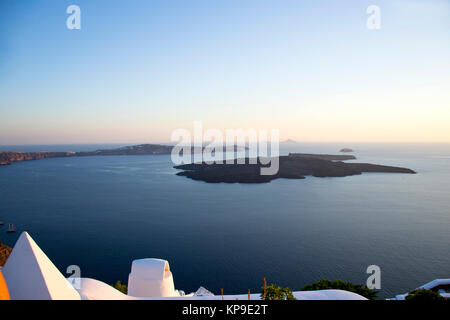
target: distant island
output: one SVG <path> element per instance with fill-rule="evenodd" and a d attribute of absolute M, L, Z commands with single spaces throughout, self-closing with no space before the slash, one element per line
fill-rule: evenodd
<path fill-rule="evenodd" d="M 102 149 L 94 151 L 80 152 L 27 152 L 5 151 L 0 151 L 0 165 L 9 165 L 14 162 L 36 160 L 59 157 L 75 157 L 98 156 L 127 155 L 166 155 L 171 153 L 174 146 L 155 144 L 141 144 L 139 145 L 128 146 L 112 149 Z M 207 147 L 191 147 L 190 153 L 211 152 L 213 148 Z M 247 148 L 240 147 L 235 145 L 233 151 L 246 150 Z"/>
<path fill-rule="evenodd" d="M 121 155 L 158 155 L 171 154 L 174 146 L 154 144 L 140 144 L 142 145 L 127 146 L 114 149 L 108 149 L 100 150 L 89 152 L 77 152 L 72 155 L 74 156 L 98 156 Z M 208 146 L 198 147 L 190 146 L 186 146 L 187 149 L 190 149 L 190 154 L 196 153 L 207 152 L 211 152 L 213 148 Z M 248 148 L 242 148 L 235 145 L 233 148 L 234 151 L 242 150 L 246 150 Z"/>
<path fill-rule="evenodd" d="M 344 148 L 340 150 L 340 152 L 349 153 L 354 152 L 354 150 L 350 148 Z"/>
<path fill-rule="evenodd" d="M 342 177 L 355 175 L 359 175 L 366 172 L 399 173 L 416 174 L 413 170 L 405 168 L 379 165 L 364 163 L 347 163 L 339 160 L 347 160 L 356 159 L 352 156 L 333 155 L 295 154 L 290 154 L 286 156 L 279 157 L 279 170 L 277 174 L 269 176 L 260 175 L 260 170 L 262 166 L 258 158 L 258 164 L 249 164 L 249 159 L 245 158 L 245 164 L 214 164 L 198 163 L 175 166 L 174 168 L 183 170 L 176 175 L 187 177 L 194 180 L 198 180 L 210 183 L 217 183 L 221 182 L 230 183 L 265 183 L 279 178 L 294 179 L 303 179 L 307 176 L 322 177 Z"/>
<path fill-rule="evenodd" d="M 295 158 L 312 158 L 326 160 L 334 161 L 337 160 L 341 161 L 348 160 L 355 160 L 356 158 L 355 156 L 351 155 L 336 155 L 320 154 L 316 154 L 296 153 L 290 153 L 289 156 Z"/>
<path fill-rule="evenodd" d="M 298 142 L 292 139 L 288 139 L 280 142 L 283 143 L 290 143 L 291 144 L 296 143 Z"/>
<path fill-rule="evenodd" d="M 102 149 L 94 151 L 88 152 L 78 152 L 74 153 L 74 156 L 98 156 L 121 155 L 155 155 L 170 154 L 174 146 L 163 145 L 157 144 L 141 144 L 139 145 L 128 146 L 112 149 Z"/>

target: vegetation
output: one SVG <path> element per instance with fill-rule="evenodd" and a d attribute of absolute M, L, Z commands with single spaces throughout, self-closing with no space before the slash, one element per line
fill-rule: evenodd
<path fill-rule="evenodd" d="M 377 296 L 377 292 L 362 285 L 352 283 L 339 280 L 334 280 L 334 281 L 323 279 L 310 285 L 307 285 L 300 290 L 305 291 L 319 290 L 334 289 L 338 289 L 353 292 L 365 297 L 370 300 L 374 300 Z"/>
<path fill-rule="evenodd" d="M 2 266 L 4 265 L 12 250 L 13 249 L 9 247 L 0 242 L 0 266 Z"/>
<path fill-rule="evenodd" d="M 261 298 L 264 300 L 296 300 L 296 299 L 293 295 L 292 290 L 286 287 L 287 288 L 284 288 L 280 287 L 273 284 L 272 285 L 264 287 L 262 287 L 262 291 Z"/>
<path fill-rule="evenodd" d="M 423 289 L 420 289 L 413 291 L 407 295 L 405 299 L 409 301 L 426 301 L 424 302 L 433 301 L 443 301 L 447 300 L 443 297 L 437 292 L 430 290 Z"/>
<path fill-rule="evenodd" d="M 127 285 L 121 283 L 120 279 L 119 281 L 117 281 L 115 285 L 113 287 L 119 291 L 125 294 L 127 294 L 128 290 L 128 289 Z"/>

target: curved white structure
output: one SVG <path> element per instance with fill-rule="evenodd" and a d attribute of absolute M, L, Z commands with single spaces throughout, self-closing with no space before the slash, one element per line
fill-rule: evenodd
<path fill-rule="evenodd" d="M 135 297 L 170 297 L 179 296 L 179 293 L 175 290 L 173 277 L 169 267 L 169 263 L 165 260 L 159 259 L 141 259 L 139 260 L 133 260 L 132 265 L 131 272 L 129 276 L 128 285 L 128 294 Z"/>
<path fill-rule="evenodd" d="M 77 289 L 80 295 L 82 300 L 133 300 L 134 298 L 124 294 L 107 284 L 103 282 L 94 279 L 86 278 L 77 278 L 76 281 L 79 286 Z"/>

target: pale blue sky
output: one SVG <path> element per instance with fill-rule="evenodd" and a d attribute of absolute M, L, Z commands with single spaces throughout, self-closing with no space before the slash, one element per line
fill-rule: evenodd
<path fill-rule="evenodd" d="M 280 129 L 281 137 L 305 141 L 450 141 L 450 0 L 355 0 L 351 1 L 247 0 L 164 1 L 150 0 L 131 1 L 73 0 L 0 0 L 0 144 L 139 142 L 160 142 L 170 140 L 170 133 L 177 128 L 192 128 L 193 120 L 203 120 L 204 127 Z M 75 3 L 81 7 L 81 30 L 67 30 L 66 25 L 66 7 Z M 368 30 L 366 8 L 373 3 L 381 8 L 381 30 Z"/>

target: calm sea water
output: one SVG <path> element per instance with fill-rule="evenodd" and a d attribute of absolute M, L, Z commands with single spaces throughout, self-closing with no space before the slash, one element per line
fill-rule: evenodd
<path fill-rule="evenodd" d="M 375 173 L 343 178 L 308 178 L 304 180 L 277 180 L 267 184 L 246 185 L 240 184 L 209 184 L 176 176 L 169 156 L 120 156 L 49 159 L 18 163 L 0 168 L 0 221 L 13 222 L 20 231 L 27 230 L 63 273 L 70 264 L 80 265 L 83 277 L 91 277 L 110 283 L 120 280 L 126 283 L 133 259 L 152 257 L 168 259 L 178 288 L 189 292 L 203 286 L 218 294 L 223 287 L 225 293 L 244 293 L 249 289 L 259 291 L 264 276 L 268 281 L 296 289 L 321 278 L 336 279 L 365 283 L 367 278 L 366 269 L 372 263 L 381 267 L 381 298 L 405 292 L 434 279 L 450 278 L 450 144 L 287 144 L 282 146 L 283 154 L 290 151 L 335 153 L 342 147 L 353 147 L 359 161 L 408 167 L 417 171 L 418 175 L 386 174 Z M 11 149 L 24 151 L 91 150 L 106 146 L 80 146 L 65 146 L 15 147 Z M 0 230 L 0 240 L 10 245 L 14 244 L 19 234 L 6 234 L 4 225 Z"/>

